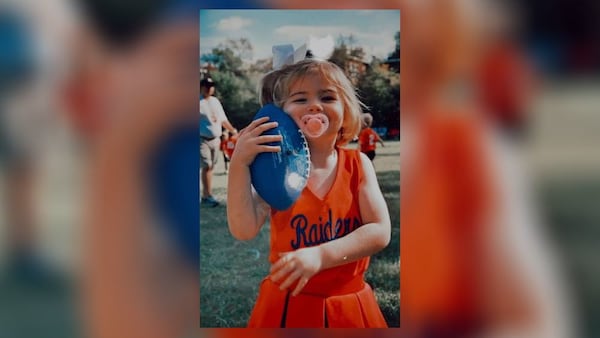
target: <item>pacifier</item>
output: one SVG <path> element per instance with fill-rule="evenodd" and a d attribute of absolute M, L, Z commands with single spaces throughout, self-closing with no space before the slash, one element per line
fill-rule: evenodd
<path fill-rule="evenodd" d="M 301 118 L 301 124 L 300 128 L 305 135 L 312 138 L 316 138 L 321 136 L 327 129 L 329 125 L 329 121 L 326 115 L 322 113 L 316 114 L 307 114 Z"/>

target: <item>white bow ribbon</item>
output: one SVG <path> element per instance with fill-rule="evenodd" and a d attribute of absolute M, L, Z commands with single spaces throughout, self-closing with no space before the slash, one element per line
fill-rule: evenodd
<path fill-rule="evenodd" d="M 273 59 L 273 69 L 277 70 L 286 65 L 294 64 L 306 58 L 307 49 L 308 51 L 309 49 L 314 58 L 319 59 L 328 59 L 332 54 L 334 50 L 334 41 L 332 35 L 328 35 L 323 38 L 317 38 L 310 35 L 308 43 L 303 44 L 295 50 L 294 49 L 292 44 L 275 45 L 272 47 Z"/>

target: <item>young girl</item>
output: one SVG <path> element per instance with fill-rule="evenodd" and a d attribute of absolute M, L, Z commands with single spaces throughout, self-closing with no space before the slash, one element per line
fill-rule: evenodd
<path fill-rule="evenodd" d="M 221 141 L 220 148 L 223 153 L 224 167 L 225 171 L 223 172 L 228 175 L 228 163 L 229 163 L 234 150 L 237 139 L 237 135 L 229 135 L 229 131 L 224 131 L 221 137 Z"/>
<path fill-rule="evenodd" d="M 305 133 L 310 150 L 311 168 L 309 180 L 299 198 L 288 210 L 278 211 L 269 207 L 256 193 L 251 186 L 249 166 L 259 152 L 279 152 L 281 147 L 264 144 L 282 140 L 280 135 L 260 135 L 265 131 L 277 126 L 275 122 L 269 122 L 267 117 L 255 120 L 240 133 L 230 164 L 227 213 L 230 231 L 236 239 L 245 240 L 254 239 L 270 214 L 271 232 L 270 273 L 261 283 L 258 298 L 249 321 L 248 327 L 387 327 L 372 291 L 364 279 L 370 256 L 386 247 L 390 240 L 390 220 L 385 201 L 379 187 L 371 161 L 357 150 L 341 148 L 357 135 L 360 125 L 361 106 L 351 84 L 340 68 L 330 62 L 307 59 L 270 73 L 262 81 L 261 104 L 274 103 L 290 115 Z"/>
<path fill-rule="evenodd" d="M 384 143 L 380 136 L 371 127 L 373 119 L 372 115 L 370 113 L 362 114 L 362 119 L 361 130 L 359 134 L 358 142 L 360 147 L 360 151 L 366 154 L 371 161 L 375 159 L 376 153 L 377 142 L 379 142 L 383 148 L 384 147 Z"/>

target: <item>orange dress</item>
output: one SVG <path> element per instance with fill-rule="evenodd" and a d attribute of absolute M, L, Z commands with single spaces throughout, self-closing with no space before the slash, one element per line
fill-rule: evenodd
<path fill-rule="evenodd" d="M 220 147 L 221 149 L 227 157 L 229 159 L 230 159 L 235 149 L 236 141 L 237 143 L 237 138 L 231 137 L 230 138 L 226 140 L 222 140 L 221 143 Z"/>
<path fill-rule="evenodd" d="M 364 280 L 364 275 L 369 263 L 369 256 L 357 261 L 321 271 L 311 278 L 299 295 L 295 296 L 290 295 L 295 285 L 286 290 L 279 290 L 279 285 L 271 280 L 268 276 L 262 281 L 256 303 L 251 315 L 248 326 L 265 328 L 292 327 L 318 328 L 331 327 L 359 328 L 364 327 L 386 327 L 385 321 L 370 287 Z M 362 225 L 358 202 L 358 187 L 363 178 L 360 156 L 358 150 L 338 149 L 338 164 L 336 178 L 329 192 L 321 199 L 316 196 L 307 187 L 303 190 L 298 200 L 288 209 L 284 211 L 271 210 L 271 250 L 269 259 L 272 264 L 279 258 L 279 253 L 317 245 L 345 236 Z"/>
<path fill-rule="evenodd" d="M 402 245 L 401 253 L 402 259 L 401 281 L 402 289 L 402 317 L 403 329 L 413 329 L 412 336 L 461 337 L 469 336 L 483 325 L 483 310 L 481 302 L 482 252 L 482 234 L 486 227 L 485 218 L 493 203 L 490 176 L 484 148 L 483 126 L 472 114 L 457 113 L 453 114 L 438 114 L 434 112 L 420 119 L 418 133 L 423 137 L 414 150 L 414 155 L 404 168 L 401 196 L 401 211 Z"/>
<path fill-rule="evenodd" d="M 378 134 L 371 128 L 365 128 L 360 132 L 359 137 L 359 143 L 361 152 L 365 153 L 376 150 L 376 145 L 378 137 Z"/>

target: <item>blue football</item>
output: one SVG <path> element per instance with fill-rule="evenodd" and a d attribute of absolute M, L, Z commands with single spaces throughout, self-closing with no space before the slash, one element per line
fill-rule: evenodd
<path fill-rule="evenodd" d="M 258 194 L 272 207 L 278 210 L 286 210 L 296 201 L 307 184 L 310 168 L 310 156 L 308 146 L 305 138 L 301 131 L 292 118 L 275 105 L 269 104 L 262 107 L 254 117 L 254 120 L 266 116 L 270 117 L 269 121 L 279 122 L 277 127 L 267 131 L 262 135 L 282 135 L 282 141 L 270 143 L 270 145 L 281 145 L 281 152 L 275 153 L 259 153 L 250 166 L 251 182 Z"/>

